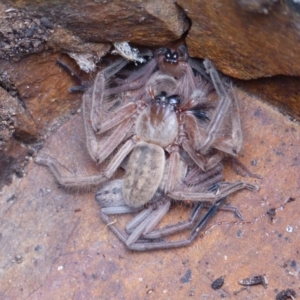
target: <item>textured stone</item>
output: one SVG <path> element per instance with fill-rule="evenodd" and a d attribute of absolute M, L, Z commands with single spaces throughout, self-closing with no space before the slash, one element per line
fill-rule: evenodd
<path fill-rule="evenodd" d="M 191 56 L 209 58 L 214 62 L 219 70 L 226 74 L 239 79 L 252 79 L 262 77 L 268 77 L 276 75 L 285 75 L 300 76 L 300 60 L 299 41 L 300 7 L 299 3 L 287 0 L 277 2 L 273 5 L 268 14 L 263 14 L 246 11 L 235 1 L 230 0 L 220 1 L 212 1 L 208 0 L 200 1 L 194 0 L 186 1 L 178 0 L 177 3 L 184 9 L 188 16 L 192 21 L 192 26 L 187 36 L 186 40 Z"/>
<path fill-rule="evenodd" d="M 67 89 L 77 84 L 69 75 L 56 64 L 57 59 L 61 58 L 67 62 L 76 69 L 76 66 L 72 60 L 66 56 L 63 58 L 57 54 L 46 53 L 43 55 L 33 55 L 26 57 L 19 61 L 12 64 L 6 61 L 0 61 L 1 74 L 5 74 L 6 81 L 13 87 L 13 92 L 22 104 L 24 112 L 16 116 L 16 127 L 20 133 L 28 130 L 32 137 L 36 138 L 47 129 L 54 125 L 59 117 L 65 116 L 75 111 L 80 107 L 81 101 L 81 94 L 70 94 Z M 22 136 L 19 135 L 22 141 Z"/>
<path fill-rule="evenodd" d="M 61 52 L 71 48 L 76 52 L 87 51 L 89 47 L 94 51 L 98 46 L 92 44 L 97 43 L 120 42 L 127 41 L 148 46 L 160 46 L 180 38 L 188 29 L 190 24 L 184 12 L 172 0 L 164 1 L 121 0 L 113 1 L 93 1 L 89 0 L 79 1 L 31 1 L 26 0 L 15 2 L 16 1 L 4 0 L 4 4 L 0 6 L 0 17 L 8 28 L 4 31 L 6 38 L 5 50 L 1 55 L 6 58 L 13 57 L 20 57 L 20 49 L 26 53 L 32 53 L 46 49 L 50 46 Z M 19 28 L 16 32 L 11 29 L 10 21 L 4 21 L 9 15 L 18 24 Z M 25 36 L 19 41 L 15 34 Z M 57 41 L 61 37 L 67 37 L 64 41 Z M 19 42 L 27 45 L 23 46 L 18 44 Z M 38 32 L 41 36 L 35 36 Z M 32 27 L 33 33 L 29 32 Z M 28 19 L 31 23 L 27 24 Z"/>
<path fill-rule="evenodd" d="M 10 185 L 13 181 L 14 176 L 20 177 L 24 177 L 24 168 L 28 162 L 29 158 L 28 153 L 28 149 L 22 145 L 17 141 L 13 138 L 11 138 L 1 146 L 0 151 L 1 152 L 0 159 L 0 192 L 5 185 Z"/>
<path fill-rule="evenodd" d="M 236 0 L 237 3 L 244 9 L 250 12 L 264 13 L 265 14 L 269 13 L 270 9 L 272 9 L 272 6 L 279 0 Z"/>
<path fill-rule="evenodd" d="M 33 53 L 37 53 L 47 49 L 48 48 L 46 43 L 52 31 L 49 27 L 45 27 L 41 21 L 41 19 L 25 11 L 6 6 L 1 1 L 0 6 L 0 58 L 14 61 L 19 59 L 21 57 Z"/>
<path fill-rule="evenodd" d="M 280 111 L 284 114 L 296 119 L 300 122 L 300 93 L 299 89 L 300 83 L 300 77 L 276 76 L 269 78 L 262 78 L 254 80 L 245 81 L 241 80 L 236 81 L 236 84 L 242 88 L 249 93 L 254 94 L 261 98 L 262 100 L 270 103 L 276 107 Z"/>
<path fill-rule="evenodd" d="M 18 98 L 19 94 L 15 87 L 9 82 L 9 78 L 8 74 L 4 71 L 5 75 L 0 79 L 6 78 L 6 86 L 7 90 L 12 89 L 10 94 L 15 94 L 15 97 L 13 97 L 7 92 L 3 89 L 0 89 L 0 149 L 2 143 L 8 141 L 13 134 L 23 142 L 31 142 L 36 141 L 38 136 L 34 122 L 28 111 L 24 107 L 22 102 Z"/>

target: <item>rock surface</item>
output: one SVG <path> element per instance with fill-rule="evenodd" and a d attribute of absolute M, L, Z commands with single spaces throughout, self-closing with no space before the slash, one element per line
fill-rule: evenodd
<path fill-rule="evenodd" d="M 63 116 L 80 107 L 81 99 L 81 95 L 68 93 L 68 88 L 76 84 L 69 75 L 56 64 L 57 59 L 63 57 L 58 54 L 43 53 L 45 55 L 32 55 L 24 58 L 18 62 L 12 64 L 7 61 L 0 61 L 0 67 L 7 81 L 6 90 L 13 94 L 16 100 L 12 99 L 10 95 L 6 96 L 11 98 L 5 100 L 11 103 L 19 103 L 18 111 L 15 114 L 15 128 L 18 133 L 19 140 L 27 143 L 30 139 L 37 140 L 40 134 L 48 128 L 52 126 L 53 121 L 57 119 L 59 116 Z M 71 62 L 66 56 L 65 60 Z M 74 61 L 73 66 L 75 67 Z"/>
<path fill-rule="evenodd" d="M 192 0 L 188 1 L 178 0 L 177 3 L 184 9 L 188 16 L 192 21 L 192 26 L 187 36 L 186 40 L 191 56 L 200 57 L 208 57 L 214 62 L 219 70 L 226 74 L 235 78 L 244 79 L 250 79 L 280 75 L 300 76 L 299 28 L 300 24 L 300 4 L 289 0 L 275 2 L 267 14 L 262 14 L 245 10 L 237 1 L 228 0 L 222 1 L 214 1 L 206 0 L 202 1 Z M 251 3 L 256 2 L 260 1 L 251 1 Z"/>
<path fill-rule="evenodd" d="M 270 78 L 262 78 L 255 80 L 251 80 L 247 81 L 239 80 L 235 81 L 237 85 L 241 87 L 249 93 L 256 95 L 262 99 L 273 105 L 277 109 L 285 115 L 287 115 L 292 119 L 300 121 L 300 93 L 299 89 L 300 83 L 300 77 L 275 76 Z"/>
<path fill-rule="evenodd" d="M 96 52 L 94 43 L 107 43 L 129 41 L 140 45 L 151 46 L 160 46 L 180 38 L 189 28 L 189 21 L 184 12 L 172 1 L 144 1 L 140 0 L 130 1 L 93 1 L 87 0 L 78 2 L 74 1 L 31 1 L 25 0 L 16 2 L 5 0 L 0 8 L 1 31 L 4 37 L 6 52 L 1 56 L 5 58 L 12 57 L 17 58 L 21 56 L 20 52 L 33 53 L 42 50 L 54 47 L 57 52 L 71 51 L 78 53 L 90 51 Z M 18 27 L 15 31 L 13 26 Z"/>

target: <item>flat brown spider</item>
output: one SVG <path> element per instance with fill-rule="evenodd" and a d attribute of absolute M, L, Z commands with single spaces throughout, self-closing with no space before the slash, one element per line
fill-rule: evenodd
<path fill-rule="evenodd" d="M 189 75 L 193 82 L 187 87 L 183 86 L 185 81 L 158 71 L 154 72 L 138 90 L 138 96 L 128 100 L 124 95 L 111 99 L 116 90 L 106 89 L 107 74 L 105 70 L 97 75 L 94 85 L 83 95 L 83 114 L 88 152 L 95 162 L 100 163 L 111 157 L 109 164 L 101 174 L 82 178 L 76 177 L 68 178 L 61 176 L 53 160 L 47 157 L 38 157 L 36 161 L 49 167 L 59 183 L 64 186 L 83 187 L 89 185 L 103 185 L 96 194 L 96 199 L 101 206 L 101 218 L 128 248 L 139 251 L 154 249 L 179 247 L 189 245 L 195 238 L 202 227 L 221 203 L 228 195 L 244 188 L 257 191 L 258 187 L 241 181 L 234 183 L 224 183 L 221 163 L 225 153 L 235 156 L 241 148 L 242 140 L 237 104 L 228 86 L 224 85 L 210 61 L 206 60 L 205 65 L 219 97 L 214 105 L 208 102 L 200 76 Z M 157 231 L 153 230 L 169 209 L 172 200 L 189 201 L 196 203 L 189 221 L 164 228 Z M 128 238 L 109 221 L 108 214 L 123 213 L 130 213 L 141 211 L 126 227 Z M 190 238 L 182 241 L 172 242 L 157 239 L 194 226 Z M 125 170 L 124 178 L 107 182 L 114 174 L 123 163 Z M 198 221 L 203 202 L 209 202 L 213 204 L 205 215 Z M 120 91 L 124 90 L 126 82 L 120 85 Z"/>

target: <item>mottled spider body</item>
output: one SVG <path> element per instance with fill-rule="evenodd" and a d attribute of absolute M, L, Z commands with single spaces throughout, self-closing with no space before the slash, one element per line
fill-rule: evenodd
<path fill-rule="evenodd" d="M 230 183 L 223 183 L 222 161 L 225 155 L 235 156 L 241 148 L 242 138 L 237 103 L 230 86 L 226 85 L 208 60 L 204 64 L 213 84 L 205 83 L 200 75 L 194 75 L 185 47 L 180 47 L 177 52 L 165 48 L 158 50 L 156 56 L 145 66 L 134 72 L 114 87 L 108 88 L 108 79 L 121 68 L 123 64 L 106 69 L 98 74 L 94 83 L 83 95 L 83 115 L 88 153 L 96 163 L 101 163 L 110 157 L 110 161 L 104 171 L 94 176 L 66 178 L 61 175 L 52 159 L 38 156 L 37 162 L 49 166 L 60 185 L 82 187 L 89 185 L 102 185 L 96 194 L 96 199 L 101 206 L 101 218 L 128 248 L 141 251 L 153 249 L 185 246 L 191 243 L 213 213 L 228 195 L 241 189 L 258 190 L 257 186 L 242 182 Z M 173 200 L 187 201 L 196 203 L 189 220 L 155 231 L 154 229 L 169 209 Z M 139 212 L 126 227 L 127 236 L 110 222 L 108 215 Z M 187 228 L 193 228 L 188 239 L 175 242 L 170 242 L 159 239 Z M 120 166 L 125 167 L 125 174 L 121 179 L 109 181 Z M 200 219 L 200 213 L 204 201 L 213 204 L 207 213 Z M 207 96 L 213 88 L 218 96 L 216 103 L 211 103 Z M 134 91 L 135 95 L 125 96 L 128 91 Z"/>

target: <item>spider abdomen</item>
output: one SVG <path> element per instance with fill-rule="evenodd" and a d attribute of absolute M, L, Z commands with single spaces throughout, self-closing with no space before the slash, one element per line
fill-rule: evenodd
<path fill-rule="evenodd" d="M 125 203 L 132 207 L 139 207 L 150 201 L 155 194 L 162 180 L 165 166 L 165 154 L 163 148 L 156 145 L 143 142 L 139 142 L 135 147 L 129 159 L 124 180 L 123 192 Z"/>

